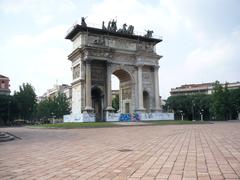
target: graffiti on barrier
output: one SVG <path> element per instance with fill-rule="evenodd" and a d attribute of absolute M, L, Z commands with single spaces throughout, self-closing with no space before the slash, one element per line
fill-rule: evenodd
<path fill-rule="evenodd" d="M 153 118 L 153 114 L 151 113 L 145 113 L 145 119 L 149 119 Z"/>
<path fill-rule="evenodd" d="M 123 114 L 124 113 L 120 114 L 119 121 L 126 121 L 124 122 L 133 121 L 140 121 L 141 119 L 141 118 L 139 113 L 129 113 Z"/>

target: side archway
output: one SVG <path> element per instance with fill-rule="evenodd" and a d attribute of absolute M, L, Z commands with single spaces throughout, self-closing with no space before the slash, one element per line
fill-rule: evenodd
<path fill-rule="evenodd" d="M 147 91 L 143 91 L 143 105 L 147 113 L 150 113 L 150 100 L 149 93 Z"/>
<path fill-rule="evenodd" d="M 91 90 L 92 102 L 92 106 L 94 110 L 96 118 L 96 121 L 103 121 L 103 99 L 104 97 L 103 92 L 100 87 L 95 86 L 94 87 L 93 86 Z"/>

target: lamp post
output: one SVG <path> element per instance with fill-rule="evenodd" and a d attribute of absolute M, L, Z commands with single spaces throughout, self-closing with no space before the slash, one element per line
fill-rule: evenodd
<path fill-rule="evenodd" d="M 183 122 L 183 111 L 181 110 L 180 109 L 181 119 Z"/>
<path fill-rule="evenodd" d="M 201 122 L 203 122 L 203 114 L 204 110 L 202 108 L 200 112 L 201 118 Z"/>
<path fill-rule="evenodd" d="M 8 103 L 8 124 L 10 121 L 10 106 L 11 100 L 9 100 Z"/>
<path fill-rule="evenodd" d="M 193 117 L 192 121 L 195 121 L 194 112 L 194 108 L 195 104 L 193 99 L 192 102 L 192 119 Z"/>
<path fill-rule="evenodd" d="M 55 124 L 54 113 L 53 112 L 51 113 L 52 117 L 52 124 Z"/>

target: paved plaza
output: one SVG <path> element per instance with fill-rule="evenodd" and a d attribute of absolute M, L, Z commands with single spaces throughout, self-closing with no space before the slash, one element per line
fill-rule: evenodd
<path fill-rule="evenodd" d="M 209 179 L 213 180 L 228 179 L 240 179 L 240 122 L 220 122 L 212 124 L 185 125 L 145 126 L 118 127 L 110 128 L 54 129 L 7 128 L 0 128 L 0 131 L 6 131 L 15 135 L 21 138 L 13 141 L 0 143 L 0 180 L 11 179 L 89 179 L 93 180 L 98 179 L 117 179 L 122 180 L 127 179 L 132 180 L 173 179 L 171 180 L 186 179 L 197 179 L 201 180 Z"/>

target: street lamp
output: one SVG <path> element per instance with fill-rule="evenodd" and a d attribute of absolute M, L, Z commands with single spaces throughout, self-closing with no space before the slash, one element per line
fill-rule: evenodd
<path fill-rule="evenodd" d="M 192 121 L 195 121 L 194 112 L 194 108 L 195 104 L 193 99 L 192 102 L 192 119 L 193 117 Z"/>
<path fill-rule="evenodd" d="M 204 110 L 202 108 L 200 112 L 201 118 L 202 123 L 203 121 L 203 114 Z"/>
<path fill-rule="evenodd" d="M 54 113 L 53 112 L 51 113 L 52 117 L 52 124 L 55 124 Z"/>
<path fill-rule="evenodd" d="M 181 115 L 181 119 L 183 122 L 183 111 L 181 110 L 179 111 Z"/>
<path fill-rule="evenodd" d="M 10 106 L 11 100 L 9 100 L 8 103 L 8 124 L 10 121 Z"/>

